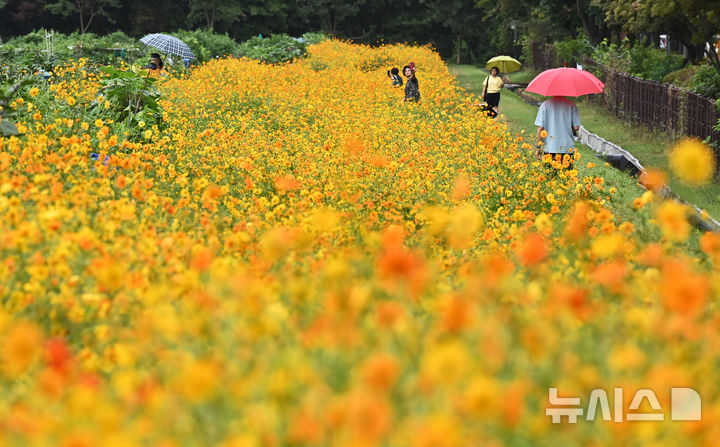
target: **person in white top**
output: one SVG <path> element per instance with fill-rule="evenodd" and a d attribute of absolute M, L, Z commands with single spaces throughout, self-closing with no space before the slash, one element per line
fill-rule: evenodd
<path fill-rule="evenodd" d="M 574 154 L 575 146 L 574 134 L 578 131 L 581 124 L 577 106 L 567 98 L 559 96 L 555 96 L 543 102 L 539 109 L 534 123 L 538 128 L 537 133 L 538 141 L 543 143 L 541 147 L 542 151 L 546 154 Z"/>

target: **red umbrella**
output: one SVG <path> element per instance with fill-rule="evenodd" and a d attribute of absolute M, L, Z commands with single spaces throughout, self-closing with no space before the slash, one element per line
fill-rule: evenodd
<path fill-rule="evenodd" d="M 599 79 L 592 74 L 586 71 L 574 68 L 557 68 L 544 71 L 534 78 L 525 90 L 545 96 L 570 96 L 575 97 L 587 94 L 600 93 L 603 91 L 604 85 Z"/>

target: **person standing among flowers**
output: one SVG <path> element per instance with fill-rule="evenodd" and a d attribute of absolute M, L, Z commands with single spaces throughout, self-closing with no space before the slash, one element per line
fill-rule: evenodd
<path fill-rule="evenodd" d="M 538 147 L 538 155 L 540 158 L 544 154 L 573 154 L 575 149 L 575 141 L 574 137 L 581 124 L 578 109 L 575 103 L 564 97 L 560 96 L 555 96 L 543 102 L 539 108 L 534 125 L 539 126 L 537 131 Z"/>
<path fill-rule="evenodd" d="M 403 73 L 407 79 L 405 87 L 405 101 L 415 102 L 419 102 L 420 100 L 419 84 L 417 78 L 415 74 L 415 67 L 413 62 L 410 62 L 409 65 L 403 66 Z"/>
<path fill-rule="evenodd" d="M 163 62 L 159 53 L 152 53 L 151 56 L 150 61 L 147 67 L 145 67 L 151 70 L 156 70 L 160 71 L 163 70 L 164 66 Z"/>
<path fill-rule="evenodd" d="M 394 87 L 399 87 L 403 86 L 403 81 L 399 74 L 399 72 L 398 68 L 394 67 L 389 71 L 387 72 L 388 76 L 391 80 L 393 88 Z"/>
<path fill-rule="evenodd" d="M 492 108 L 497 116 L 500 97 L 500 92 L 504 85 L 503 79 L 499 75 L 499 68 L 494 66 L 490 69 L 490 75 L 483 81 L 483 94 L 482 96 L 485 102 Z"/>

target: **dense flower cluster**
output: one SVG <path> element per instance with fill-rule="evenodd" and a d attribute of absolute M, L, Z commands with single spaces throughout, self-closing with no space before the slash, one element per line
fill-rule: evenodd
<path fill-rule="evenodd" d="M 163 84 L 165 128 L 146 129 L 145 143 L 129 143 L 100 119 L 61 119 L 45 109 L 36 121 L 25 108 L 37 90 L 15 105 L 24 115 L 24 136 L 0 139 L 0 445 L 123 446 L 381 446 L 628 445 L 713 444 L 719 436 L 720 393 L 713 374 L 720 359 L 717 304 L 720 293 L 720 237 L 693 233 L 682 205 L 660 201 L 651 191 L 627 204 L 600 177 L 580 176 L 569 158 L 549 168 L 534 158 L 533 149 L 503 124 L 481 116 L 432 49 L 406 46 L 365 47 L 327 40 L 310 48 L 308 59 L 278 67 L 249 60 L 217 60 L 196 69 L 188 79 L 171 79 Z M 681 385 L 695 388 L 703 398 L 703 422 L 603 423 L 553 425 L 545 412 L 550 386 L 567 395 L 588 396 L 591 389 L 617 387 L 655 390 L 667 415 L 667 390 Z M 390 85 L 384 70 L 411 60 L 417 65 L 423 102 L 409 105 Z M 54 88 L 63 101 L 97 96 L 78 67 L 68 83 Z M 626 222 L 611 211 L 612 203 L 627 208 Z"/>

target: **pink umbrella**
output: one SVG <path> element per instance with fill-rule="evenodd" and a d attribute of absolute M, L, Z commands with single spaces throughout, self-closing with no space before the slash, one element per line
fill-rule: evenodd
<path fill-rule="evenodd" d="M 575 97 L 588 94 L 601 93 L 604 88 L 604 84 L 596 77 L 592 74 L 586 71 L 574 68 L 557 68 L 544 71 L 534 78 L 525 90 L 545 96 L 570 96 Z"/>

